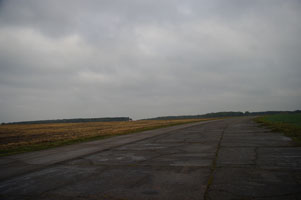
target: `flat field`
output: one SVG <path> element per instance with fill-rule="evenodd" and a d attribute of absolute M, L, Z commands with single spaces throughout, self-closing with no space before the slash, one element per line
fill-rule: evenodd
<path fill-rule="evenodd" d="M 176 125 L 208 120 L 210 119 L 186 119 L 184 120 L 146 120 L 134 121 L 112 122 L 96 122 L 74 123 L 64 123 L 42 124 L 20 124 L 0 125 L 0 156 L 31 151 L 39 150 L 68 144 L 105 138 L 117 135 L 121 135 L 131 133 L 147 130 Z"/>
<path fill-rule="evenodd" d="M 286 135 L 294 139 L 299 146 L 301 145 L 301 113 L 292 113 L 290 114 L 282 114 L 270 115 L 256 118 L 255 121 L 256 121 L 265 125 L 271 128 L 273 131 L 282 132 Z"/>

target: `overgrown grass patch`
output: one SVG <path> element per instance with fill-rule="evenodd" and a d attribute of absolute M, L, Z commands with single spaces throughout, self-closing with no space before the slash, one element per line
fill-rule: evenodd
<path fill-rule="evenodd" d="M 299 146 L 301 146 L 301 113 L 295 113 L 291 114 L 280 114 L 264 116 L 256 118 L 255 119 L 256 122 L 260 123 L 265 126 L 269 127 L 272 131 L 278 132 L 282 132 L 287 136 L 291 137 L 296 143 Z"/>

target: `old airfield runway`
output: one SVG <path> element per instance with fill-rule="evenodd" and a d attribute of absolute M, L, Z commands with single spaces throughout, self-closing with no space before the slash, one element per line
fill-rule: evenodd
<path fill-rule="evenodd" d="M 279 133 L 273 133 L 259 126 L 248 117 L 243 117 L 183 125 L 128 135 L 41 151 L 5 157 L 0 158 L 0 199 L 45 199 L 50 200 L 63 199 L 110 199 L 114 200 L 129 199 L 189 199 L 228 200 L 232 199 L 259 200 L 301 199 L 301 147 L 295 147 L 291 139 L 286 137 Z"/>

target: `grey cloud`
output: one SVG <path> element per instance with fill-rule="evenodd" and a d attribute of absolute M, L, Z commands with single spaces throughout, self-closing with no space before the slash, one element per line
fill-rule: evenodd
<path fill-rule="evenodd" d="M 41 119 L 79 117 L 130 116 L 136 119 L 161 115 L 194 114 L 227 110 L 289 110 L 300 109 L 301 83 L 300 57 L 301 45 L 300 1 L 242 1 L 234 0 L 225 2 L 221 0 L 211 1 L 172 1 L 120 1 L 42 1 L 32 0 L 28 1 L 6 0 L 0 2 L 0 121 L 11 121 Z"/>

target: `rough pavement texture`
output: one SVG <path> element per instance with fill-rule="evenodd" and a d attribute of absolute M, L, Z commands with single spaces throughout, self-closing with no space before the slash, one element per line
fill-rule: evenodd
<path fill-rule="evenodd" d="M 73 152 L 72 156 L 62 156 L 69 154 L 61 148 L 61 156 L 58 160 L 48 152 L 42 161 L 32 159 L 32 154 L 26 154 L 13 157 L 5 157 L 0 159 L 1 172 L 0 191 L 0 199 L 98 199 L 110 199 L 114 200 L 129 199 L 175 199 L 242 200 L 264 200 L 301 199 L 301 147 L 295 147 L 290 139 L 278 133 L 272 133 L 253 122 L 251 118 L 234 118 L 175 129 L 165 132 L 158 132 L 150 137 L 142 137 L 138 140 L 129 138 L 139 137 L 135 134 L 128 136 L 128 141 L 117 145 L 112 145 L 97 151 L 87 151 L 78 155 Z M 31 159 L 31 165 L 21 159 Z M 89 148 L 87 144 L 76 147 Z M 24 165 L 23 175 L 21 169 Z M 47 157 L 51 158 L 48 163 Z M 106 142 L 102 142 L 105 147 Z"/>

